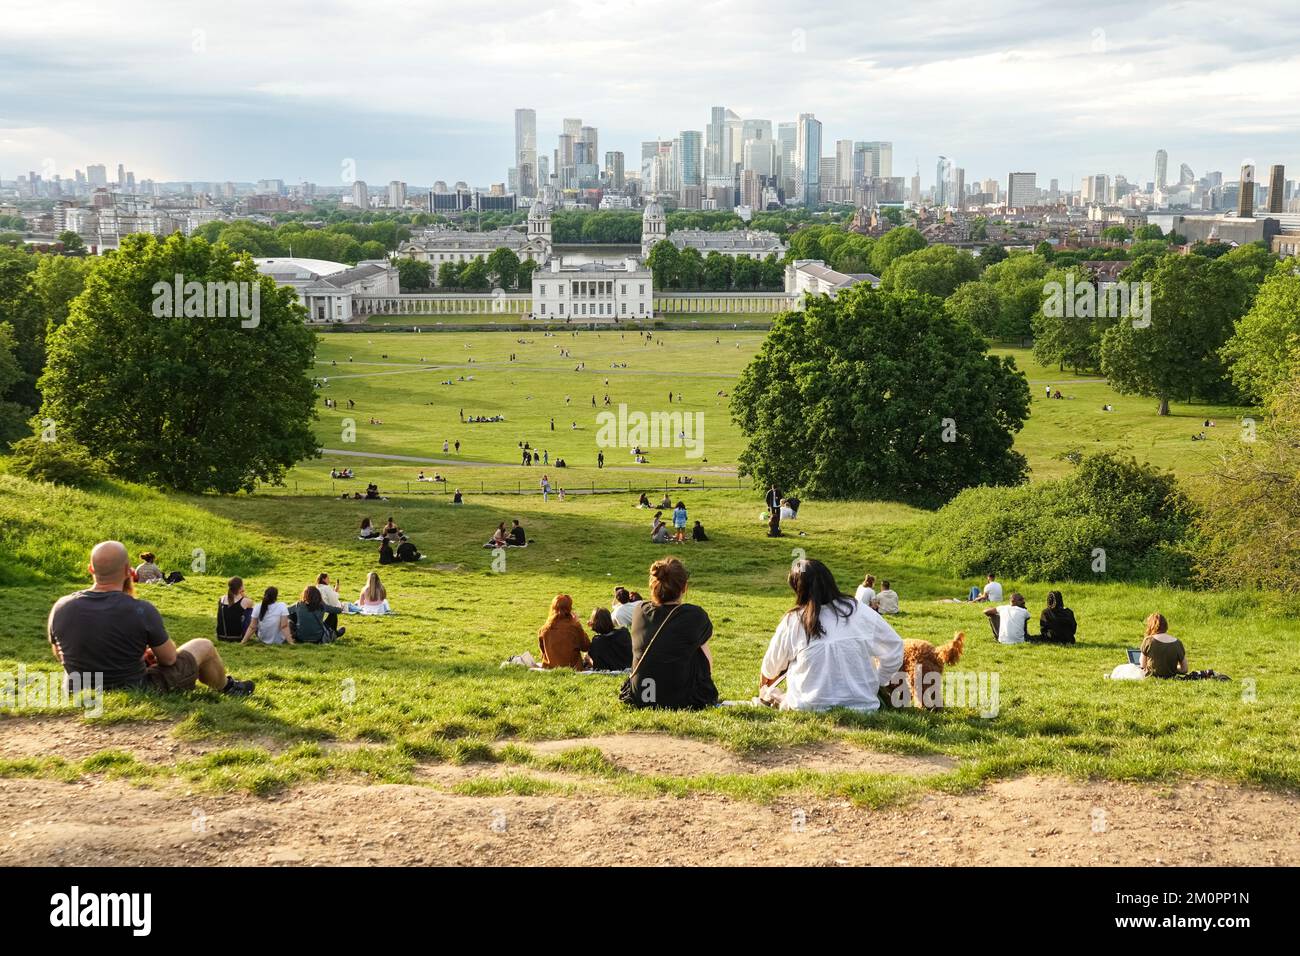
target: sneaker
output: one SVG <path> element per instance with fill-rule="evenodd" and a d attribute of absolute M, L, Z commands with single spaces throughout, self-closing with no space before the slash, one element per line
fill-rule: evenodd
<path fill-rule="evenodd" d="M 335 633 L 337 637 L 342 637 L 346 632 L 346 626 L 337 628 Z"/>
<path fill-rule="evenodd" d="M 255 685 L 253 681 L 240 681 L 228 676 L 227 684 L 221 693 L 228 695 L 242 697 L 250 696 L 254 691 Z"/>

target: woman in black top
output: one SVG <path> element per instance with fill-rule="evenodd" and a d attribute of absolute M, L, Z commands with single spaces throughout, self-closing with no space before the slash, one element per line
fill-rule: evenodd
<path fill-rule="evenodd" d="M 588 653 L 595 670 L 623 670 L 631 667 L 632 657 L 631 635 L 626 627 L 615 627 L 611 613 L 607 608 L 601 607 L 594 609 L 587 624 L 593 630 L 593 635 Z"/>
<path fill-rule="evenodd" d="M 673 709 L 699 709 L 718 705 L 718 692 L 711 676 L 711 655 L 707 644 L 712 635 L 711 621 L 703 608 L 683 602 L 687 589 L 688 573 L 679 558 L 668 557 L 655 562 L 650 569 L 651 599 L 638 605 L 631 624 L 632 673 L 620 692 L 620 699 L 633 706 Z"/>
<path fill-rule="evenodd" d="M 1077 624 L 1073 611 L 1065 606 L 1061 591 L 1050 591 L 1047 596 L 1047 606 L 1040 614 L 1040 635 L 1028 637 L 1031 642 L 1057 643 L 1071 644 L 1075 643 Z"/>
<path fill-rule="evenodd" d="M 379 551 L 379 564 L 384 565 L 395 563 L 396 559 L 392 546 L 388 538 L 386 536 L 381 543 Z"/>

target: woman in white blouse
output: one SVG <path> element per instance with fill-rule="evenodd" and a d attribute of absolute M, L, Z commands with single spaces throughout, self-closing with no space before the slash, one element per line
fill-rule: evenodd
<path fill-rule="evenodd" d="M 879 688 L 897 672 L 903 661 L 903 640 L 879 614 L 840 591 L 830 571 L 821 561 L 804 558 L 793 565 L 787 582 L 796 595 L 796 606 L 784 615 L 772 638 L 764 658 L 761 671 L 762 697 L 771 697 L 782 709 L 818 711 L 838 706 L 869 713 L 879 708 Z M 784 674 L 787 690 L 780 696 L 770 690 Z"/>

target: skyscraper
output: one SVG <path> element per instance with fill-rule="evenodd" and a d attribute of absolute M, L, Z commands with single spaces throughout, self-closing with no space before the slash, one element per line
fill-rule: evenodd
<path fill-rule="evenodd" d="M 778 123 L 776 138 L 780 161 L 780 175 L 781 188 L 788 198 L 793 196 L 795 188 L 794 173 L 794 157 L 797 146 L 798 132 L 798 123 Z"/>
<path fill-rule="evenodd" d="M 625 185 L 624 164 L 624 154 L 620 151 L 611 151 L 605 153 L 605 169 L 612 187 L 621 190 Z"/>
<path fill-rule="evenodd" d="M 725 107 L 716 106 L 711 109 L 711 119 L 706 131 L 706 176 L 719 177 L 729 163 L 730 143 L 726 128 L 726 115 L 728 111 Z"/>
<path fill-rule="evenodd" d="M 936 207 L 942 208 L 952 204 L 949 185 L 953 163 L 947 157 L 940 155 L 936 165 L 934 196 L 934 203 Z"/>
<path fill-rule="evenodd" d="M 1157 190 L 1164 191 L 1167 185 L 1167 176 L 1168 156 L 1166 150 L 1160 148 L 1155 155 L 1155 185 Z"/>
<path fill-rule="evenodd" d="M 1238 218 L 1254 218 L 1255 166 L 1250 163 L 1244 163 L 1241 168 L 1238 201 Z"/>
<path fill-rule="evenodd" d="M 820 184 L 819 170 L 821 154 L 821 140 L 822 124 L 810 113 L 801 113 L 798 118 L 797 139 L 795 154 L 795 189 L 799 202 L 808 207 L 816 206 L 819 200 Z"/>
<path fill-rule="evenodd" d="M 515 122 L 515 164 L 517 171 L 518 188 L 520 195 L 527 197 L 536 196 L 538 186 L 536 124 L 536 112 L 532 109 L 516 109 L 514 114 Z"/>
<path fill-rule="evenodd" d="M 1285 208 L 1285 190 L 1286 186 L 1284 165 L 1276 164 L 1270 167 L 1270 180 L 1268 196 L 1268 213 L 1283 213 Z"/>
<path fill-rule="evenodd" d="M 700 131 L 684 130 L 679 133 L 680 146 L 678 155 L 680 164 L 679 182 L 681 188 L 703 185 L 703 135 Z"/>
<path fill-rule="evenodd" d="M 1012 208 L 1022 208 L 1032 204 L 1036 198 L 1036 172 L 1013 172 L 1008 175 L 1007 196 L 1007 207 Z"/>
<path fill-rule="evenodd" d="M 851 186 L 854 182 L 854 145 L 852 140 L 847 139 L 836 140 L 835 169 L 836 174 L 835 179 L 838 185 Z"/>

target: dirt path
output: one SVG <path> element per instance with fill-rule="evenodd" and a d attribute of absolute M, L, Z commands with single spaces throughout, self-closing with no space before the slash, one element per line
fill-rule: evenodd
<path fill-rule="evenodd" d="M 414 785 L 323 783 L 297 787 L 268 798 L 197 793 L 178 783 L 146 788 L 94 775 L 75 783 L 17 778 L 0 779 L 0 864 L 218 865 L 441 864 L 633 864 L 637 865 L 790 864 L 835 865 L 1055 864 L 1074 865 L 1300 865 L 1300 797 L 1202 781 L 1161 787 L 1029 777 L 991 784 L 979 792 L 957 796 L 931 794 L 905 806 L 873 811 L 843 801 L 790 796 L 764 805 L 714 796 L 641 799 L 603 791 L 591 777 L 498 764 L 423 765 Z M 742 758 L 710 744 L 645 734 L 528 745 L 538 755 L 592 745 L 629 772 L 686 775 L 707 771 L 764 773 L 796 767 L 924 774 L 948 770 L 949 760 L 875 754 L 837 743 Z M 216 747 L 174 740 L 163 726 L 88 727 L 66 720 L 0 720 L 0 756 L 58 752 L 73 758 L 106 749 L 130 750 L 141 759 L 166 764 Z M 576 796 L 465 796 L 449 789 L 472 778 L 508 774 L 566 782 Z"/>

